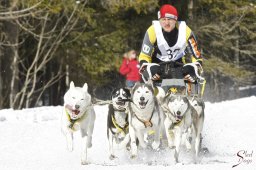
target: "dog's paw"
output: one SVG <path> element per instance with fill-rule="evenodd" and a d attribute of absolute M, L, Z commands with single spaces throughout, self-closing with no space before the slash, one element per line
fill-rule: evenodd
<path fill-rule="evenodd" d="M 118 158 L 116 156 L 111 154 L 109 157 L 110 160 L 115 160 L 113 159 Z"/>
<path fill-rule="evenodd" d="M 157 150 L 159 148 L 160 144 L 160 142 L 158 142 L 154 141 L 152 144 L 152 148 L 155 150 Z"/>
<path fill-rule="evenodd" d="M 131 149 L 131 146 L 130 145 L 128 146 L 127 144 L 126 149 L 128 151 L 132 150 Z"/>
<path fill-rule="evenodd" d="M 71 152 L 73 151 L 73 145 L 68 145 L 67 148 L 68 151 Z"/>
<path fill-rule="evenodd" d="M 130 157 L 130 159 L 135 159 L 137 156 L 138 155 L 132 154 Z"/>
<path fill-rule="evenodd" d="M 88 143 L 87 146 L 87 148 L 91 148 L 92 147 L 92 143 Z"/>
<path fill-rule="evenodd" d="M 144 143 L 141 143 L 140 146 L 144 149 L 148 148 L 146 147 L 148 146 Z"/>
<path fill-rule="evenodd" d="M 168 147 L 171 149 L 175 149 L 177 147 L 173 145 Z"/>
<path fill-rule="evenodd" d="M 81 160 L 81 165 L 88 165 L 90 163 L 86 160 Z"/>
<path fill-rule="evenodd" d="M 168 147 L 171 149 L 175 149 L 175 146 L 173 142 L 168 142 Z"/>

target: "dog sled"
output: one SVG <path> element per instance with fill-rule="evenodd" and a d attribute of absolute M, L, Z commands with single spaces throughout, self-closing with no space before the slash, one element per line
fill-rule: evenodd
<path fill-rule="evenodd" d="M 182 66 L 180 67 L 188 66 L 193 68 L 194 72 L 193 74 L 195 78 L 194 82 L 190 82 L 181 78 L 163 78 L 161 82 L 162 83 L 154 83 L 154 85 L 162 87 L 166 93 L 177 94 L 175 93 L 183 94 L 183 95 L 202 98 L 203 97 L 205 88 L 206 82 L 205 78 L 201 76 L 203 72 L 203 70 L 200 64 L 199 65 L 200 68 L 198 70 L 198 66 L 194 63 L 185 64 L 173 61 L 170 61 L 166 62 L 162 62 L 157 64 L 153 63 L 144 63 L 141 68 L 143 68 L 143 65 L 147 67 L 149 66 L 149 67 L 153 65 L 159 65 L 159 66 L 168 64 L 172 65 L 174 64 Z M 150 75 L 147 81 L 146 79 L 142 73 L 141 74 L 142 78 L 145 83 L 150 79 L 152 78 L 151 74 L 148 75 Z"/>

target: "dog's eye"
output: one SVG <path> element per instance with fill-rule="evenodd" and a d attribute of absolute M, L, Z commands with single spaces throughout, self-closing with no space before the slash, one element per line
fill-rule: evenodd
<path fill-rule="evenodd" d="M 146 93 L 149 93 L 149 91 L 146 91 Z"/>
<path fill-rule="evenodd" d="M 83 98 L 80 100 L 85 100 Z"/>
<path fill-rule="evenodd" d="M 140 91 L 137 91 L 137 93 L 140 93 Z"/>
<path fill-rule="evenodd" d="M 74 99 L 75 99 L 75 97 L 71 97 Z"/>

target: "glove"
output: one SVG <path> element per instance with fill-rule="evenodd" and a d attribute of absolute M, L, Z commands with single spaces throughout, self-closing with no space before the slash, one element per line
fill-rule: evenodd
<path fill-rule="evenodd" d="M 190 65 L 184 65 L 183 68 L 183 73 L 184 79 L 188 81 L 189 82 L 190 82 L 194 83 L 196 81 L 196 77 L 194 67 Z"/>
<path fill-rule="evenodd" d="M 193 83 L 197 81 L 197 79 L 202 80 L 204 80 L 204 78 L 199 75 L 203 72 L 203 70 L 201 64 L 197 62 L 193 63 L 185 64 L 183 67 L 183 73 L 184 79 L 188 81 L 189 82 Z"/>
<path fill-rule="evenodd" d="M 161 71 L 160 66 L 158 64 L 154 63 L 143 63 L 140 68 L 139 71 L 142 76 L 142 77 L 144 81 L 144 82 L 148 80 L 149 79 L 155 80 L 159 80 L 160 79 Z"/>

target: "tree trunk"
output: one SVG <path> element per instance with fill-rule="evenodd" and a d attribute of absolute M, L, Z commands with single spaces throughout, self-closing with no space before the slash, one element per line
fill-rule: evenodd
<path fill-rule="evenodd" d="M 18 28 L 16 24 L 12 24 L 10 33 L 10 38 L 13 45 L 11 49 L 12 51 L 13 56 L 13 60 L 11 66 L 10 65 L 12 72 L 11 82 L 10 93 L 10 98 L 9 96 L 10 103 L 9 101 L 11 109 L 16 107 L 14 101 L 15 95 L 17 94 L 18 90 L 18 64 L 19 60 L 18 45 Z"/>

